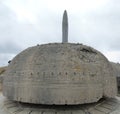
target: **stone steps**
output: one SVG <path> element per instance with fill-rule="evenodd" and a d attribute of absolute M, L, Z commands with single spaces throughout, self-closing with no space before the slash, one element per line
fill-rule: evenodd
<path fill-rule="evenodd" d="M 117 109 L 120 104 L 116 99 L 106 99 L 108 100 L 103 100 L 97 103 L 93 104 L 84 105 L 68 106 L 56 106 L 58 107 L 54 106 L 51 106 L 33 105 L 20 103 L 7 100 L 4 101 L 4 107 L 9 113 L 10 114 L 109 114 L 115 110 Z"/>

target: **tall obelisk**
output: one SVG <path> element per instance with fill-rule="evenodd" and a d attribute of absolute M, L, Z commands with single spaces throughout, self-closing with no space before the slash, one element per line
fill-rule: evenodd
<path fill-rule="evenodd" d="M 63 15 L 62 26 L 62 41 L 63 43 L 67 43 L 68 41 L 68 20 L 67 11 L 65 10 Z"/>

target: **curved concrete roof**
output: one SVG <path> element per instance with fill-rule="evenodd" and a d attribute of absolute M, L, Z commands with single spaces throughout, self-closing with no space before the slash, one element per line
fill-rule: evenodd
<path fill-rule="evenodd" d="M 52 44 L 47 44 L 31 47 L 25 50 L 16 56 L 9 65 L 4 75 L 3 84 L 3 95 L 12 100 L 29 103 L 42 104 L 54 104 L 58 105 L 71 104 L 83 104 L 88 103 L 97 102 L 100 98 L 105 97 L 111 98 L 115 96 L 117 92 L 116 82 L 116 78 L 114 75 L 113 70 L 111 65 L 105 56 L 98 51 L 88 46 L 79 44 L 69 43 L 50 43 Z"/>

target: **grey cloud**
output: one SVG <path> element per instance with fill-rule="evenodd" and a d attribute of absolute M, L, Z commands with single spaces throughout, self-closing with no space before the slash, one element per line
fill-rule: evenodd
<path fill-rule="evenodd" d="M 28 22 L 24 23 L 20 22 L 18 22 L 17 18 L 13 11 L 12 12 L 9 8 L 2 4 L 0 4 L 0 54 L 4 54 L 3 53 L 7 55 L 7 58 L 3 60 L 5 62 L 10 58 L 12 54 L 16 54 L 22 50 L 33 45 L 51 42 L 61 42 L 61 31 L 62 13 L 58 12 L 53 12 L 48 9 L 38 12 L 37 19 L 38 17 L 38 21 L 36 24 L 32 24 Z M 79 12 L 75 14 L 68 12 L 69 20 L 69 42 L 77 42 L 89 45 L 101 51 L 108 50 L 108 51 L 115 50 L 119 50 L 120 48 L 119 42 L 120 40 L 120 35 L 119 31 L 120 29 L 120 6 L 119 8 L 120 1 L 118 0 L 110 0 L 109 4 L 106 5 L 100 9 L 95 11 L 83 14 Z M 3 58 L 6 56 L 2 57 Z"/>
<path fill-rule="evenodd" d="M 83 42 L 88 44 L 92 46 L 101 50 L 105 49 L 112 50 L 120 49 L 119 40 L 120 42 L 120 32 L 119 34 L 120 28 L 120 7 L 118 7 L 120 3 L 120 1 L 114 0 L 116 1 L 114 1 L 112 0 L 108 5 L 98 11 L 95 11 L 85 15 L 84 18 L 86 21 L 86 23 L 80 23 L 82 26 L 77 27 L 77 29 L 83 28 L 83 30 L 81 29 L 82 33 L 81 31 L 79 35 L 79 31 L 77 32 L 78 36 L 83 35 L 82 38 L 85 39 Z M 81 21 L 82 19 L 84 17 L 81 17 Z M 115 2 L 117 1 L 117 3 Z"/>
<path fill-rule="evenodd" d="M 22 48 L 13 42 L 6 42 L 5 44 L 1 44 L 0 42 L 0 53 L 7 53 L 16 54 L 22 50 Z"/>
<path fill-rule="evenodd" d="M 14 59 L 12 58 L 16 55 L 14 54 L 9 53 L 11 54 L 8 53 L 4 54 L 5 53 L 0 53 L 0 66 L 3 66 L 8 65 L 8 61 Z"/>

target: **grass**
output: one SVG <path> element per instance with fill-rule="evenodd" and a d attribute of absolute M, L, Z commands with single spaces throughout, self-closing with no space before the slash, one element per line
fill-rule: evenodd
<path fill-rule="evenodd" d="M 4 73 L 6 71 L 6 67 L 0 67 L 0 75 Z"/>

